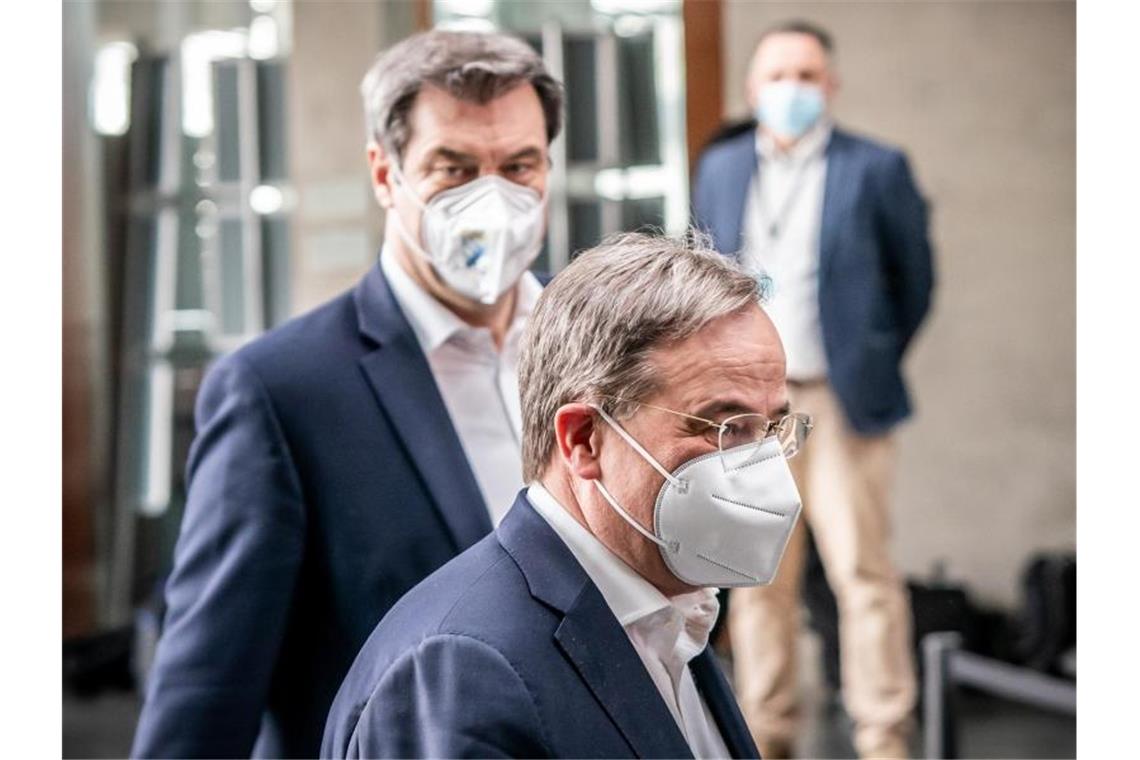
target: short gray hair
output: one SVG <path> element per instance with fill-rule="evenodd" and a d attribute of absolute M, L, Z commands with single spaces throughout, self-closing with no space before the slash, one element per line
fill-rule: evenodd
<path fill-rule="evenodd" d="M 621 233 L 578 256 L 542 293 L 525 329 L 520 354 L 519 377 L 523 431 L 523 466 L 525 483 L 542 477 L 556 444 L 553 422 L 557 409 L 570 402 L 594 402 L 616 417 L 627 415 L 637 404 L 606 398 L 611 396 L 640 402 L 658 391 L 660 378 L 652 361 L 653 351 L 691 336 L 708 323 L 761 302 L 762 290 L 756 279 L 734 261 L 715 252 L 707 236 L 691 231 L 687 237 L 669 237 L 644 233 Z"/>
<path fill-rule="evenodd" d="M 401 160 L 410 136 L 408 116 L 417 95 L 424 84 L 431 84 L 462 100 L 484 104 L 523 83 L 529 83 L 535 88 L 544 112 L 548 144 L 556 137 L 561 129 L 563 94 L 562 85 L 549 74 L 537 53 L 524 41 L 504 34 L 431 30 L 408 37 L 379 55 L 364 77 L 361 86 L 368 137 Z"/>

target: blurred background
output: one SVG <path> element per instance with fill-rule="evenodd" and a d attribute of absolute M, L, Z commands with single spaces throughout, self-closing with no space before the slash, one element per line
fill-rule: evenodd
<path fill-rule="evenodd" d="M 918 411 L 900 433 L 893 551 L 911 586 L 916 634 L 957 630 L 965 648 L 1011 666 L 1005 690 L 968 683 L 954 694 L 956 752 L 962 756 L 1074 757 L 1076 717 L 1038 704 L 1009 684 L 1049 688 L 1075 675 L 1075 461 L 1075 4 L 1071 2 L 766 3 L 728 0 L 490 0 L 159 2 L 98 0 L 63 4 L 64 229 L 63 747 L 65 756 L 121 756 L 128 752 L 150 653 L 159 632 L 159 600 L 182 513 L 183 475 L 197 385 L 211 359 L 352 286 L 375 260 L 384 227 L 365 172 L 359 80 L 376 53 L 406 35 L 432 26 L 513 31 L 534 44 L 567 88 L 567 129 L 555 143 L 548 240 L 537 269 L 556 271 L 607 233 L 652 224 L 677 233 L 689 222 L 689 172 L 701 149 L 724 123 L 749 117 L 743 79 L 758 33 L 773 22 L 795 17 L 819 23 L 835 36 L 841 89 L 835 110 L 839 124 L 905 148 L 931 209 L 938 282 L 934 310 L 906 363 Z M 805 687 L 815 700 L 804 748 L 810 756 L 843 757 L 852 753 L 834 693 L 834 606 L 817 569 L 807 585 Z M 1043 676 L 1041 681 L 1015 681 L 1025 669 Z"/>

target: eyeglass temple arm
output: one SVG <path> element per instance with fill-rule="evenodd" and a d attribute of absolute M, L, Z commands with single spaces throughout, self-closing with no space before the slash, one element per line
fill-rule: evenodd
<path fill-rule="evenodd" d="M 598 405 L 591 405 L 614 430 L 633 448 L 647 460 L 654 468 L 660 474 L 668 481 L 675 485 L 678 483 L 677 479 L 668 471 L 639 443 L 619 424 L 607 413 Z"/>
<path fill-rule="evenodd" d="M 643 402 L 626 399 L 621 397 L 604 395 L 603 398 L 608 398 L 612 400 L 635 404 L 656 410 L 665 412 L 708 424 L 710 426 L 719 430 L 723 429 L 724 425 L 715 421 L 686 413 L 657 406 Z"/>

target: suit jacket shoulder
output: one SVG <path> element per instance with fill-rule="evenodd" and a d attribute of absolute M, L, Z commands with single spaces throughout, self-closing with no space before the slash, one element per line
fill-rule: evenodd
<path fill-rule="evenodd" d="M 689 747 L 628 637 L 596 587 L 555 532 L 521 495 L 495 532 L 440 569 L 407 594 L 380 623 L 356 659 L 330 710 L 321 751 L 323 757 L 404 756 L 492 757 L 691 757 Z M 755 750 L 724 679 L 703 680 L 707 701 L 731 750 L 739 756 L 754 756 Z"/>
<path fill-rule="evenodd" d="M 528 684 L 530 676 L 519 646 L 528 640 L 545 638 L 541 632 L 553 623 L 551 612 L 518 602 L 528 595 L 526 585 L 511 559 L 492 534 L 433 574 L 401 599 L 379 624 L 357 658 L 332 706 L 321 751 L 323 757 L 446 757 L 549 756 L 540 700 Z"/>

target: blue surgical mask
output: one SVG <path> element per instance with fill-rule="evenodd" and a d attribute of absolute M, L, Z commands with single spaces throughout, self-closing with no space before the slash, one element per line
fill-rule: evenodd
<path fill-rule="evenodd" d="M 822 90 L 818 86 L 790 81 L 781 81 L 762 85 L 759 94 L 759 103 L 756 113 L 758 120 L 769 130 L 779 136 L 790 139 L 798 139 L 816 124 L 825 110 L 825 103 Z"/>

